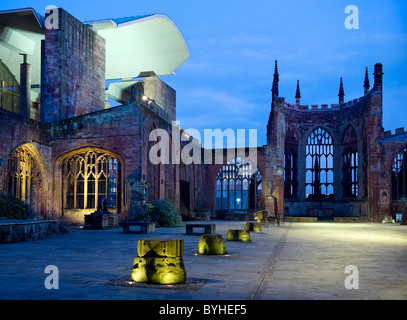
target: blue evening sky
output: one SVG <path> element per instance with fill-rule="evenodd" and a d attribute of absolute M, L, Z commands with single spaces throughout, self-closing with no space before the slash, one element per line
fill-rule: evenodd
<path fill-rule="evenodd" d="M 0 10 L 31 7 L 43 15 L 46 6 L 51 4 L 63 8 L 81 21 L 123 17 L 155 13 L 165 14 L 175 23 L 181 32 L 192 56 L 176 70 L 176 75 L 161 78 L 177 91 L 177 118 L 183 128 L 208 129 L 258 129 L 258 146 L 266 143 L 266 126 L 270 109 L 274 62 L 278 60 L 280 78 L 279 93 L 290 103 L 295 103 L 296 80 L 300 79 L 301 95 L 301 104 L 329 104 L 338 103 L 339 78 L 343 77 L 346 102 L 362 96 L 365 67 L 369 68 L 370 85 L 373 84 L 373 67 L 376 62 L 383 63 L 384 79 L 383 125 L 385 130 L 394 130 L 399 127 L 407 127 L 407 0 L 368 0 L 364 1 L 350 0 L 288 0 L 284 1 L 262 0 L 243 1 L 213 0 L 200 1 L 148 0 L 51 1 L 1 0 Z M 349 5 L 356 5 L 359 10 L 359 29 L 346 30 L 344 23 L 347 15 L 344 8 Z"/>

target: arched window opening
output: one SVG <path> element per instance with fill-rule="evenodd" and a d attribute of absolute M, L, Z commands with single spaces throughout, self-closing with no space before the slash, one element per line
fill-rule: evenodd
<path fill-rule="evenodd" d="M 298 140 L 294 131 L 291 126 L 287 131 L 285 142 L 284 167 L 284 198 L 296 198 L 297 196 L 298 181 L 297 179 L 298 167 L 297 163 L 298 157 Z"/>
<path fill-rule="evenodd" d="M 107 200 L 109 208 L 116 208 L 119 213 L 121 207 L 120 194 L 121 168 L 121 164 L 117 157 L 109 153 L 95 150 L 88 150 L 76 153 L 63 160 L 62 164 L 62 168 L 64 180 L 64 207 L 67 209 L 97 209 L 102 203 L 105 198 Z"/>
<path fill-rule="evenodd" d="M 260 201 L 262 178 L 259 170 L 248 161 L 238 157 L 230 161 L 229 161 L 218 170 L 216 178 L 216 210 L 245 210 L 260 208 Z"/>
<path fill-rule="evenodd" d="M 398 153 L 393 162 L 392 167 L 392 200 L 406 200 L 407 198 L 407 146 Z"/>
<path fill-rule="evenodd" d="M 332 199 L 334 195 L 334 182 L 333 175 L 334 177 L 333 158 L 333 141 L 331 136 L 324 128 L 317 128 L 307 137 L 306 152 L 306 181 L 305 190 L 307 199 L 319 200 L 326 199 Z"/>
<path fill-rule="evenodd" d="M 34 193 L 33 186 L 34 181 L 39 178 L 39 173 L 35 159 L 31 152 L 25 146 L 21 146 L 12 153 L 6 164 L 6 169 L 5 192 L 9 194 L 13 195 L 30 204 L 32 204 L 33 194 Z"/>
<path fill-rule="evenodd" d="M 343 184 L 343 197 L 348 198 L 354 198 L 358 196 L 358 156 L 357 139 L 355 131 L 350 125 L 346 130 L 343 137 L 342 145 L 343 149 L 342 156 L 342 162 Z"/>

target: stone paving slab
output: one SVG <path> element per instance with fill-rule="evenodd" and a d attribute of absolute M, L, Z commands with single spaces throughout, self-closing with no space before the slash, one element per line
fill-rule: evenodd
<path fill-rule="evenodd" d="M 165 300 L 244 300 L 248 299 L 271 300 L 364 300 L 407 300 L 407 227 L 396 224 L 364 223 L 286 223 L 284 227 L 271 226 L 262 228 L 262 232 L 251 232 L 251 242 L 225 241 L 228 229 L 244 229 L 245 222 L 215 220 L 207 223 L 216 223 L 216 231 L 224 237 L 228 256 L 204 256 L 196 254 L 199 236 L 185 234 L 185 227 L 173 228 L 156 228 L 156 232 L 151 234 L 124 234 L 121 228 L 106 230 L 85 230 L 78 228 L 69 228 L 69 233 L 51 236 L 45 239 L 32 242 L 13 243 L 0 245 L 0 296 L 2 300 Z M 111 285 L 113 281 L 130 277 L 133 259 L 137 254 L 137 242 L 140 238 L 176 238 L 184 239 L 184 261 L 188 279 L 203 279 L 204 285 L 197 290 L 175 290 L 144 286 Z M 357 266 L 359 273 L 359 289 L 345 289 L 345 268 L 349 265 Z M 49 274 L 43 272 L 48 265 L 57 266 L 59 273 L 59 289 L 46 289 L 44 282 Z"/>

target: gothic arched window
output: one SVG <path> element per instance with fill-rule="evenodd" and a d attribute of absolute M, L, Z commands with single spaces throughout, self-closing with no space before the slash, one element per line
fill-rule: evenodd
<path fill-rule="evenodd" d="M 35 160 L 33 156 L 29 150 L 25 147 L 21 146 L 14 151 L 11 155 L 6 165 L 6 174 L 5 189 L 6 193 L 13 195 L 28 203 L 32 203 L 33 181 L 38 174 L 37 165 Z"/>
<path fill-rule="evenodd" d="M 407 146 L 398 153 L 393 162 L 392 167 L 392 200 L 406 200 L 407 198 Z"/>
<path fill-rule="evenodd" d="M 64 207 L 68 209 L 97 209 L 98 205 L 101 205 L 105 198 L 108 203 L 108 207 L 120 209 L 121 205 L 120 199 L 121 181 L 120 177 L 121 173 L 121 163 L 113 154 L 88 149 L 84 151 L 76 153 L 63 160 L 62 165 L 64 181 L 64 191 L 65 197 Z"/>
<path fill-rule="evenodd" d="M 317 128 L 307 137 L 306 152 L 306 182 L 305 187 L 307 199 L 328 199 L 333 198 L 334 192 L 334 181 L 333 174 L 334 170 L 333 165 L 333 140 L 331 135 L 323 128 Z"/>
<path fill-rule="evenodd" d="M 218 170 L 216 178 L 216 210 L 246 210 L 258 207 L 259 197 L 261 193 L 261 175 L 258 169 L 247 160 L 243 160 L 238 157 L 230 161 L 229 161 Z"/>
<path fill-rule="evenodd" d="M 347 198 L 356 197 L 358 196 L 358 153 L 356 132 L 350 125 L 345 131 L 342 142 L 343 151 L 342 156 L 343 190 L 343 197 Z"/>
<path fill-rule="evenodd" d="M 298 183 L 297 176 L 298 168 L 297 164 L 298 156 L 298 140 L 293 128 L 291 126 L 287 131 L 285 141 L 284 167 L 284 198 L 297 198 L 297 187 Z"/>

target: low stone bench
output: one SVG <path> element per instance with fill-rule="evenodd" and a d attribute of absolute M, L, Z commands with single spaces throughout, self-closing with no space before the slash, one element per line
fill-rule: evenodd
<path fill-rule="evenodd" d="M 141 239 L 138 241 L 137 250 L 139 256 L 134 258 L 133 263 L 133 267 L 131 277 L 133 281 L 138 282 L 161 284 L 171 284 L 182 283 L 186 281 L 186 273 L 183 260 L 183 239 Z"/>
<path fill-rule="evenodd" d="M 201 236 L 198 244 L 198 248 L 197 253 L 203 255 L 222 255 L 227 254 L 226 248 L 223 237 L 219 234 L 205 234 Z"/>
<path fill-rule="evenodd" d="M 251 241 L 250 235 L 248 231 L 244 230 L 228 230 L 227 237 L 226 239 L 230 241 Z"/>
<path fill-rule="evenodd" d="M 136 222 L 132 221 L 134 222 L 123 222 L 122 226 L 123 228 L 123 233 L 133 234 L 150 233 L 154 233 L 155 231 L 155 223 L 153 222 Z"/>
<path fill-rule="evenodd" d="M 84 225 L 84 229 L 87 230 L 101 230 L 106 229 L 115 228 L 119 227 L 119 215 L 117 214 L 105 213 L 91 213 L 93 214 L 88 214 L 84 216 L 85 221 Z"/>
<path fill-rule="evenodd" d="M 259 222 L 246 222 L 245 229 L 246 231 L 261 232 L 261 223 Z"/>
<path fill-rule="evenodd" d="M 186 224 L 186 234 L 215 234 L 216 232 L 216 224 Z M 199 229 L 199 231 L 196 231 L 196 229 Z"/>

